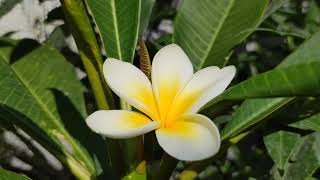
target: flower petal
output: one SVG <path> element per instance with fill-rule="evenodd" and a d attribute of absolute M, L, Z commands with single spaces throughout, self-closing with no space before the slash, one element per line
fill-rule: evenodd
<path fill-rule="evenodd" d="M 182 117 L 179 121 L 175 121 L 170 127 L 166 128 L 159 128 L 156 132 L 156 136 L 159 143 L 162 148 L 170 155 L 174 157 L 179 160 L 192 161 L 202 160 L 210 157 L 216 154 L 220 147 L 220 135 L 218 129 L 212 121 L 208 118 L 202 115 L 198 114 L 191 115 L 186 115 Z"/>
<path fill-rule="evenodd" d="M 148 117 L 136 112 L 129 111 L 123 110 L 99 110 L 87 117 L 86 122 L 89 127 L 95 132 L 106 136 L 107 137 L 120 139 L 125 138 L 129 138 L 138 136 L 149 132 L 153 130 L 159 126 L 159 121 L 151 121 Z"/>
<path fill-rule="evenodd" d="M 111 89 L 121 98 L 128 102 L 128 103 L 149 116 L 154 120 L 158 120 L 158 113 L 150 81 L 143 72 L 133 65 L 129 63 L 114 59 L 108 58 L 105 62 L 103 68 L 104 75 L 107 82 Z"/>
<path fill-rule="evenodd" d="M 152 85 L 154 93 L 155 98 L 157 102 L 158 107 L 160 116 L 162 120 L 166 120 L 167 112 L 171 105 L 173 100 L 178 93 L 187 83 L 192 77 L 193 73 L 193 68 L 191 63 L 189 59 L 182 49 L 176 44 L 172 44 L 162 48 L 155 56 L 153 60 L 152 67 Z"/>
<path fill-rule="evenodd" d="M 193 78 L 190 80 L 186 86 L 176 98 L 171 108 L 168 119 L 172 120 L 178 117 L 182 114 L 193 114 L 198 112 L 202 106 L 203 106 L 215 97 L 222 93 L 227 87 L 230 83 L 235 75 L 236 70 L 234 66 L 228 66 L 221 69 L 215 66 L 211 66 L 203 69 L 194 74 Z"/>

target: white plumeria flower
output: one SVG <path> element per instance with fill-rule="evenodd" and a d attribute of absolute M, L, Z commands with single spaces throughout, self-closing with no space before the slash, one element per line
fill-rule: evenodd
<path fill-rule="evenodd" d="M 206 103 L 223 92 L 227 87 L 235 75 L 236 70 L 234 66 L 228 66 L 221 69 L 217 67 L 213 66 L 205 68 L 193 74 L 193 68 L 189 59 L 182 49 L 177 44 L 171 44 L 161 49 L 155 56 L 153 61 L 151 74 L 152 84 L 143 72 L 133 65 L 116 59 L 108 58 L 105 62 L 103 68 L 105 78 L 109 86 L 118 96 L 126 101 L 131 105 L 143 113 L 124 110 L 99 110 L 90 115 L 86 120 L 88 126 L 94 131 L 110 138 L 129 138 L 141 135 L 149 132 L 155 130 L 157 139 L 161 147 L 170 155 L 180 160 L 191 161 L 202 160 L 210 157 L 216 154 L 220 147 L 220 136 L 219 131 L 215 124 L 208 118 L 197 113 Z"/>

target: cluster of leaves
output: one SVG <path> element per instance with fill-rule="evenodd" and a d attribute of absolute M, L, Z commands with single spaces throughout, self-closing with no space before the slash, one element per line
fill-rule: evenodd
<path fill-rule="evenodd" d="M 181 179 L 197 178 L 202 179 L 252 178 L 267 179 L 310 179 L 319 177 L 317 170 L 320 166 L 318 147 L 320 143 L 320 108 L 319 104 L 320 84 L 320 6 L 316 1 L 308 0 L 227 0 L 185 0 L 180 2 L 167 0 L 163 1 L 145 0 L 60 0 L 62 6 L 50 13 L 48 19 L 63 18 L 68 26 L 67 34 L 65 25 L 56 29 L 44 44 L 40 45 L 23 40 L 0 39 L 0 115 L 2 126 L 17 126 L 25 131 L 68 167 L 77 178 L 82 179 L 127 175 L 124 179 L 146 179 L 147 175 L 156 178 L 169 177 L 171 173 Z M 190 57 L 195 70 L 214 65 L 221 67 L 231 63 L 237 66 L 238 74 L 233 86 L 224 93 L 209 103 L 201 112 L 215 121 L 221 131 L 222 145 L 220 153 L 211 159 L 199 162 L 188 163 L 180 162 L 177 166 L 173 160 L 167 157 L 160 163 L 160 174 L 154 175 L 162 153 L 157 147 L 148 146 L 145 153 L 153 155 L 147 159 L 147 174 L 140 162 L 140 138 L 121 141 L 105 139 L 94 134 L 85 126 L 84 119 L 87 115 L 86 104 L 90 112 L 94 109 L 112 109 L 124 107 L 110 91 L 103 80 L 101 69 L 104 57 L 111 57 L 137 64 L 139 53 L 136 52 L 138 39 L 145 39 L 151 57 L 163 44 L 178 43 Z M 80 67 L 86 71 L 88 78 L 81 83 L 76 77 L 74 67 L 65 59 L 70 57 L 65 48 L 64 37 L 70 33 L 74 36 L 79 52 L 70 59 L 83 61 Z M 165 20 L 173 23 L 174 32 L 166 31 L 159 28 Z M 94 97 L 97 106 L 89 107 L 94 98 L 88 98 L 85 104 L 83 94 L 87 88 L 87 96 Z M 1 170 L 0 176 L 18 176 Z M 152 140 L 152 136 L 148 134 L 145 138 L 145 145 Z M 59 16 L 62 10 L 64 17 Z M 7 3 L 10 8 L 13 3 Z M 140 48 L 145 47 L 140 42 Z M 153 158 L 155 163 L 150 163 Z"/>

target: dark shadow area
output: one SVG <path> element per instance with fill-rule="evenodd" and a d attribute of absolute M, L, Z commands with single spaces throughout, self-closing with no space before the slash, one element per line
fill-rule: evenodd
<path fill-rule="evenodd" d="M 48 23 L 58 20 L 64 20 L 64 16 L 62 7 L 61 6 L 56 8 L 55 8 L 49 12 L 47 16 L 46 21 Z"/>
<path fill-rule="evenodd" d="M 40 45 L 37 41 L 30 39 L 22 39 L 24 40 L 20 40 L 15 46 L 15 47 L 11 53 L 10 60 L 10 64 L 12 64 L 23 57 L 30 53 L 35 49 L 39 47 L 40 47 Z"/>
<path fill-rule="evenodd" d="M 64 95 L 60 90 L 54 89 L 50 89 L 54 95 L 57 106 L 58 112 L 63 123 L 65 127 L 72 136 L 80 142 L 88 151 L 93 158 L 98 160 L 103 171 L 103 174 L 99 175 L 99 178 L 104 179 L 111 179 L 112 175 L 110 171 L 110 167 L 108 163 L 109 162 L 106 142 L 100 135 L 96 134 L 89 129 L 85 122 L 84 118 L 77 110 L 67 96 Z M 99 174 L 99 169 L 98 172 Z"/>
<path fill-rule="evenodd" d="M 12 64 L 23 57 L 30 53 L 35 49 L 39 47 L 40 47 L 40 45 L 37 41 L 30 39 L 23 39 L 18 41 L 7 38 L 0 38 L 0 48 L 7 48 L 11 50 L 6 50 L 8 54 L 5 55 L 9 56 L 6 58 L 9 58 L 9 63 Z"/>
<path fill-rule="evenodd" d="M 1 48 L 10 47 L 14 46 L 12 42 L 8 41 L 5 40 L 7 39 L 0 39 L 0 46 Z"/>

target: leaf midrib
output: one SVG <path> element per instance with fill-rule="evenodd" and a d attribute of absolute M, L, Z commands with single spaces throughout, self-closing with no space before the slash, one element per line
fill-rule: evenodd
<path fill-rule="evenodd" d="M 201 63 L 199 65 L 198 69 L 201 69 L 203 66 L 205 62 L 208 57 L 213 46 L 216 41 L 217 38 L 227 18 L 228 17 L 231 10 L 234 4 L 235 0 L 233 0 L 228 6 L 226 10 L 226 13 L 224 14 L 222 19 L 217 28 L 217 31 L 213 34 L 213 38 L 209 45 L 203 58 L 202 59 Z"/>
<path fill-rule="evenodd" d="M 263 119 L 267 117 L 277 110 L 285 105 L 291 101 L 295 99 L 295 97 L 291 98 L 283 98 L 281 101 L 269 108 L 268 109 L 268 110 L 271 109 L 273 110 L 261 113 L 264 115 L 254 118 L 254 122 L 253 120 L 250 124 L 247 124 L 247 121 L 241 121 L 243 122 L 239 124 L 240 128 L 235 131 L 231 132 L 232 133 L 228 133 L 224 135 L 223 135 L 221 139 L 224 140 L 227 138 L 231 137 L 235 134 L 241 132 L 247 128 L 248 127 L 252 125 L 257 122 L 257 119 Z M 277 108 L 272 108 L 275 107 Z M 248 126 L 245 126 L 246 125 Z"/>
<path fill-rule="evenodd" d="M 115 23 L 113 23 L 115 31 L 116 45 L 117 43 L 118 55 L 120 60 L 124 60 L 122 58 L 121 49 L 120 40 L 118 26 L 117 14 L 116 11 L 115 0 L 111 0 L 111 7 L 113 22 Z"/>

